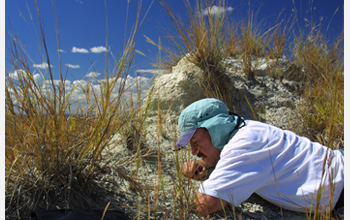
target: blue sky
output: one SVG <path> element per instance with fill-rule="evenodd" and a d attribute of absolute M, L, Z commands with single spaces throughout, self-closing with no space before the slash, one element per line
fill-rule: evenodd
<path fill-rule="evenodd" d="M 125 39 L 129 36 L 131 28 L 135 22 L 138 0 L 106 0 L 107 10 L 104 1 L 100 0 L 56 0 L 56 7 L 62 64 L 64 70 L 68 67 L 68 80 L 79 79 L 91 72 L 103 74 L 106 66 L 105 51 L 111 52 L 118 57 L 122 52 Z M 32 60 L 33 68 L 45 67 L 45 60 L 40 56 L 38 20 L 34 0 L 6 0 L 5 5 L 5 22 L 7 30 L 18 36 L 28 52 Z M 156 47 L 146 42 L 144 35 L 157 42 L 160 36 L 163 44 L 167 43 L 159 29 L 171 29 L 171 23 L 165 11 L 158 1 L 144 0 L 141 9 L 142 14 L 146 14 L 137 36 L 136 48 L 147 56 L 135 55 L 135 69 L 152 69 L 150 63 L 155 62 L 158 52 Z M 325 19 L 327 25 L 330 21 L 328 33 L 332 37 L 342 31 L 343 19 L 343 9 L 344 1 L 334 0 L 319 0 L 312 3 L 314 8 L 312 13 L 316 23 L 321 16 Z M 59 69 L 55 21 L 53 13 L 52 1 L 44 0 L 38 0 L 38 5 L 45 32 L 50 57 L 54 73 L 58 74 Z M 252 10 L 258 11 L 257 16 L 259 20 L 265 19 L 267 24 L 275 22 L 279 13 L 285 8 L 285 18 L 292 13 L 293 4 L 291 0 L 279 0 L 257 1 L 251 0 Z M 229 13 L 236 18 L 244 15 L 247 9 L 247 1 L 227 1 L 227 7 L 234 9 Z M 309 1 L 295 1 L 298 12 L 301 21 L 310 14 L 309 5 Z M 168 1 L 177 14 L 185 17 L 184 2 L 180 1 Z M 8 61 L 5 61 L 6 71 L 10 72 L 14 71 Z M 108 18 L 108 43 L 106 44 L 106 20 Z M 113 63 L 111 58 L 107 66 L 112 69 Z M 128 26 L 125 33 L 126 20 Z M 9 53 L 5 52 L 7 59 Z M 338 13 L 334 14 L 338 7 Z M 129 7 L 127 16 L 128 1 Z"/>
<path fill-rule="evenodd" d="M 135 22 L 139 0 L 51 0 L 38 0 L 38 6 L 41 20 L 43 25 L 54 78 L 58 80 L 60 72 L 58 54 L 58 48 L 54 15 L 56 10 L 61 54 L 61 65 L 63 74 L 66 75 L 68 88 L 78 82 L 85 81 L 92 77 L 103 79 L 106 66 L 111 72 L 115 64 L 111 55 L 117 57 L 121 55 L 125 43 Z M 292 14 L 292 10 L 295 6 L 301 27 L 305 25 L 304 18 L 313 18 L 315 23 L 319 23 L 320 18 L 323 17 L 324 29 L 328 27 L 327 34 L 330 39 L 334 38 L 343 30 L 344 20 L 343 8 L 344 0 L 320 0 L 316 1 L 308 0 L 295 0 L 295 4 L 290 0 L 251 0 L 251 7 L 257 21 L 261 22 L 269 28 L 275 23 L 280 12 L 284 12 L 280 18 L 286 19 Z M 5 21 L 6 33 L 10 33 L 18 37 L 29 56 L 29 65 L 33 74 L 40 80 L 45 72 L 47 65 L 46 61 L 40 54 L 41 47 L 37 15 L 34 0 L 5 0 Z M 159 54 L 157 48 L 146 41 L 145 35 L 157 43 L 160 38 L 163 46 L 168 45 L 165 36 L 160 30 L 171 30 L 171 22 L 166 12 L 157 0 L 143 0 L 141 10 L 141 25 L 138 31 L 136 43 L 136 49 L 145 55 L 137 54 L 136 53 L 129 79 L 131 84 L 135 79 L 135 73 L 142 74 L 155 72 L 152 66 Z M 246 0 L 232 0 L 226 2 L 226 8 L 220 11 L 227 13 L 234 19 L 242 19 L 247 14 L 248 4 Z M 15 77 L 22 70 L 16 70 L 11 64 L 7 50 L 9 42 L 5 36 L 5 72 L 11 77 Z M 186 20 L 186 11 L 182 0 L 167 0 L 168 4 L 176 14 Z M 107 52 L 108 56 L 107 63 L 105 57 Z M 310 1 L 313 4 L 310 11 Z M 56 7 L 54 11 L 53 1 Z M 194 0 L 189 0 L 194 4 Z"/>

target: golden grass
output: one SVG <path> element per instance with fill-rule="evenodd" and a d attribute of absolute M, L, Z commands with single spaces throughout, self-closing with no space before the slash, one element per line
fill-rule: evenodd
<path fill-rule="evenodd" d="M 223 74 L 226 70 L 221 61 L 225 55 L 223 48 L 226 40 L 226 34 L 225 36 L 227 21 L 227 17 L 223 13 L 220 17 L 209 12 L 210 8 L 214 3 L 211 1 L 196 1 L 195 6 L 192 6 L 190 2 L 185 0 L 184 3 L 186 7 L 188 17 L 185 19 L 175 14 L 169 6 L 164 1 L 160 1 L 163 7 L 167 12 L 178 35 L 179 36 L 171 36 L 168 38 L 178 52 L 179 51 L 182 56 L 186 56 L 189 61 L 197 65 L 201 69 L 203 70 L 204 77 L 198 79 L 204 94 L 207 96 L 216 97 L 223 99 L 225 91 L 219 85 L 225 81 Z M 220 6 L 225 7 L 225 2 L 220 0 L 217 4 Z M 177 56 L 169 56 L 173 57 L 177 58 Z"/>
<path fill-rule="evenodd" d="M 303 40 L 299 39 L 295 45 L 295 57 L 296 63 L 304 68 L 306 78 L 306 84 L 303 96 L 304 102 L 299 106 L 299 110 L 303 118 L 304 127 L 298 132 L 307 134 L 310 138 L 334 149 L 342 148 L 344 146 L 342 142 L 344 139 L 344 79 L 343 46 L 343 38 L 338 38 L 334 44 L 330 44 L 326 42 L 320 32 L 315 35 L 309 35 Z"/>
<path fill-rule="evenodd" d="M 68 208 L 85 209 L 100 206 L 99 202 L 104 201 L 106 195 L 110 194 L 110 189 L 105 189 L 100 181 L 101 176 L 112 166 L 116 168 L 114 174 L 134 185 L 140 192 L 145 185 L 141 186 L 132 175 L 126 175 L 118 167 L 118 162 L 122 163 L 125 161 L 112 161 L 102 153 L 110 146 L 111 139 L 134 117 L 139 120 L 137 114 L 139 106 L 130 106 L 126 110 L 123 99 L 126 92 L 125 82 L 134 55 L 135 45 L 134 38 L 137 28 L 137 21 L 132 33 L 119 60 L 116 60 L 116 67 L 111 74 L 106 68 L 104 80 L 99 81 L 99 90 L 94 89 L 91 83 L 76 85 L 69 91 L 66 90 L 65 79 L 62 73 L 57 83 L 53 77 L 43 30 L 40 31 L 44 51 L 42 55 L 48 65 L 47 74 L 41 73 L 44 78 L 42 85 L 36 80 L 28 62 L 30 58 L 17 37 L 9 34 L 11 63 L 18 74 L 17 78 L 7 77 L 5 91 L 5 119 L 5 138 L 6 206 L 6 216 L 20 218 L 29 216 L 31 210 L 61 208 Z M 83 91 L 86 98 L 75 103 L 70 103 L 70 97 L 76 89 Z M 37 6 L 39 25 L 41 27 L 39 10 Z M 112 93 L 117 90 L 119 95 L 115 97 Z M 72 112 L 73 105 L 77 105 L 76 111 Z M 132 139 L 140 138 L 131 135 Z M 82 106 L 85 101 L 86 107 Z"/>

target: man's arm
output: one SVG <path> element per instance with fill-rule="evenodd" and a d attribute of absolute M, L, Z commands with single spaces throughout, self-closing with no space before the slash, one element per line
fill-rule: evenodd
<path fill-rule="evenodd" d="M 198 213 L 202 216 L 206 216 L 215 212 L 218 211 L 222 210 L 227 204 L 228 202 L 224 200 L 208 195 L 200 193 L 201 192 L 197 191 L 195 201 L 196 209 Z"/>

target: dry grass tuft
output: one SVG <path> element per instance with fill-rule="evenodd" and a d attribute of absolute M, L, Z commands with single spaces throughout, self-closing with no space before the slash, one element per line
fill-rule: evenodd
<path fill-rule="evenodd" d="M 226 40 L 226 35 L 225 35 L 227 23 L 227 18 L 225 14 L 221 14 L 219 15 L 212 12 L 213 1 L 197 1 L 193 7 L 189 1 L 184 0 L 187 12 L 186 22 L 174 13 L 170 7 L 164 1 L 160 1 L 163 7 L 166 11 L 171 19 L 173 25 L 179 36 L 174 36 L 168 37 L 176 50 L 179 51 L 182 56 L 186 56 L 188 60 L 196 65 L 203 70 L 203 77 L 199 81 L 204 94 L 209 97 L 217 97 L 223 99 L 225 92 L 219 85 L 225 82 L 225 79 L 223 74 L 226 70 L 225 66 L 221 62 L 225 55 L 224 45 Z M 216 6 L 225 8 L 225 1 L 219 1 Z"/>
<path fill-rule="evenodd" d="M 116 67 L 111 74 L 106 68 L 105 79 L 98 82 L 99 89 L 95 89 L 91 83 L 76 85 L 69 91 L 66 90 L 64 74 L 60 73 L 60 80 L 55 80 L 53 76 L 43 30 L 40 31 L 44 51 L 42 55 L 48 65 L 45 73 L 41 73 L 44 79 L 42 84 L 36 80 L 28 62 L 30 58 L 27 52 L 23 48 L 18 38 L 13 35 L 8 36 L 10 44 L 9 52 L 13 69 L 17 70 L 17 78 L 7 76 L 6 81 L 5 96 L 5 129 L 5 152 L 6 194 L 6 218 L 24 218 L 29 216 L 32 210 L 45 209 L 68 208 L 77 209 L 100 208 L 101 204 L 106 204 L 107 196 L 114 194 L 119 182 L 112 183 L 109 188 L 104 185 L 109 183 L 102 180 L 104 175 L 111 173 L 110 165 L 117 168 L 113 170 L 113 174 L 122 180 L 130 183 L 136 191 L 142 192 L 146 188 L 146 184 L 140 184 L 138 179 L 132 174 L 128 174 L 122 169 L 118 169 L 125 161 L 111 160 L 104 152 L 111 144 L 111 140 L 137 111 L 139 106 L 130 107 L 127 111 L 123 107 L 123 97 L 127 90 L 125 85 L 135 48 L 134 36 L 138 27 L 136 22 L 132 33 L 119 60 L 116 60 Z M 85 98 L 75 103 L 70 103 L 70 98 L 77 89 L 84 93 Z M 118 96 L 112 95 L 118 90 Z M 36 13 L 40 16 L 38 7 Z M 41 27 L 39 16 L 39 26 Z"/>
<path fill-rule="evenodd" d="M 293 57 L 294 62 L 303 68 L 305 75 L 304 79 L 306 84 L 303 96 L 303 102 L 299 107 L 299 111 L 302 116 L 304 125 L 298 133 L 306 135 L 310 138 L 334 149 L 343 148 L 344 132 L 344 68 L 343 33 L 333 42 L 328 42 L 317 26 L 313 26 L 309 34 L 300 34 L 300 36 L 295 38 Z"/>

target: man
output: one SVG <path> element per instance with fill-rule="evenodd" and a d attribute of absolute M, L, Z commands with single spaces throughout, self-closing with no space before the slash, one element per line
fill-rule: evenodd
<path fill-rule="evenodd" d="M 344 156 L 339 150 L 332 150 L 322 145 L 288 131 L 256 121 L 246 120 L 236 115 L 230 115 L 225 104 L 219 100 L 210 98 L 191 103 L 180 115 L 178 122 L 181 136 L 177 143 L 179 149 L 190 143 L 192 150 L 192 154 L 202 158 L 198 161 L 191 161 L 183 163 L 183 174 L 200 180 L 206 173 L 208 168 L 215 167 L 209 178 L 202 183 L 196 195 L 196 208 L 200 215 L 205 216 L 220 210 L 229 203 L 237 206 L 255 193 L 273 204 L 286 209 L 303 212 L 311 210 L 327 211 L 329 207 L 333 208 L 341 203 L 340 195 L 342 194 L 344 186 Z"/>

